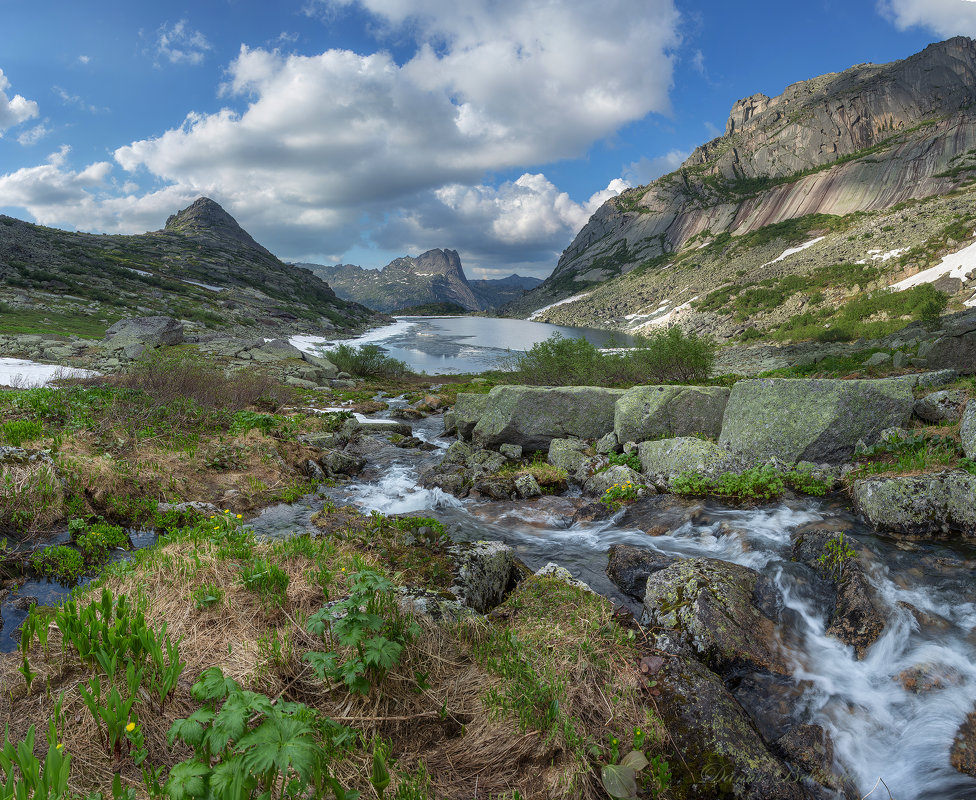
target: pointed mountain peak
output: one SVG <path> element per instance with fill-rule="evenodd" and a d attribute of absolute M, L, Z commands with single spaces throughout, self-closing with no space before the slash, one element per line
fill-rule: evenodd
<path fill-rule="evenodd" d="M 205 197 L 200 197 L 189 206 L 168 218 L 165 225 L 165 230 L 182 234 L 188 237 L 198 239 L 231 241 L 267 253 L 268 251 L 254 240 L 237 222 L 234 218 L 212 199 Z"/>

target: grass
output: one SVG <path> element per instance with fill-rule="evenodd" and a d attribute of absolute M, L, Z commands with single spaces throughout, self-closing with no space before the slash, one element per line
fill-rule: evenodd
<path fill-rule="evenodd" d="M 0 314 L 0 334 L 29 334 L 74 335 L 89 339 L 102 339 L 108 327 L 122 317 L 118 311 L 103 310 L 101 315 L 106 321 L 93 319 L 90 312 L 35 311 L 12 309 Z"/>
<path fill-rule="evenodd" d="M 654 748 L 657 768 L 646 775 L 658 788 L 668 766 L 661 760 L 660 730 L 641 693 L 637 638 L 617 623 L 609 601 L 551 579 L 530 578 L 488 619 L 473 617 L 449 626 L 409 617 L 397 609 L 391 578 L 407 579 L 394 562 L 422 563 L 442 537 L 435 521 L 370 517 L 348 526 L 340 510 L 326 510 L 340 536 L 257 542 L 232 514 L 173 531 L 126 563 L 117 563 L 60 609 L 34 609 L 25 625 L 21 652 L 0 657 L 0 714 L 8 723 L 8 742 L 24 741 L 35 719 L 52 719 L 57 752 L 70 757 L 70 797 L 144 795 L 164 790 L 172 797 L 198 797 L 218 774 L 239 776 L 247 796 L 281 797 L 286 775 L 301 792 L 331 797 L 336 786 L 368 796 L 460 800 L 480 793 L 487 797 L 605 797 L 598 775 L 631 745 Z M 273 571 L 274 603 L 238 576 Z M 285 745 L 272 755 L 272 741 Z"/>

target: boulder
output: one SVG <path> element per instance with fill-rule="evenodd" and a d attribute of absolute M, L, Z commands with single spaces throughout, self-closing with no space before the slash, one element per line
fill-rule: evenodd
<path fill-rule="evenodd" d="M 615 404 L 614 431 L 619 442 L 691 436 L 698 433 L 717 438 L 721 430 L 723 416 L 730 392 L 726 387 L 667 386 L 637 386 L 626 391 Z"/>
<path fill-rule="evenodd" d="M 694 659 L 684 656 L 669 656 L 656 676 L 662 692 L 655 705 L 674 748 L 681 754 L 687 777 L 682 783 L 682 796 L 694 800 L 714 800 L 719 797 L 740 800 L 806 800 L 805 792 L 783 763 L 769 751 L 749 718 L 724 685 L 720 678 Z"/>
<path fill-rule="evenodd" d="M 358 474 L 366 465 L 366 459 L 352 455 L 340 450 L 324 450 L 319 457 L 319 463 L 326 474 L 332 477 L 341 475 L 350 476 Z"/>
<path fill-rule="evenodd" d="M 960 437 L 962 448 L 967 458 L 976 459 L 976 402 L 968 402 L 962 414 L 960 429 Z"/>
<path fill-rule="evenodd" d="M 950 763 L 958 771 L 976 777 L 976 709 L 967 715 L 965 720 L 957 731 L 950 753 Z"/>
<path fill-rule="evenodd" d="M 677 559 L 673 556 L 667 555 L 651 549 L 624 544 L 612 544 L 609 551 L 606 573 L 612 582 L 627 595 L 635 599 L 644 600 L 647 580 L 652 573 L 657 572 L 673 564 Z"/>
<path fill-rule="evenodd" d="M 738 670 L 760 670 L 785 674 L 787 669 L 778 653 L 774 621 L 758 607 L 760 595 L 769 588 L 758 572 L 747 567 L 712 559 L 684 559 L 651 574 L 647 580 L 644 603 L 651 624 L 671 630 L 673 636 L 711 669 L 722 675 Z"/>
<path fill-rule="evenodd" d="M 573 475 L 589 466 L 591 458 L 586 454 L 587 444 L 579 439 L 554 439 L 549 443 L 547 459 L 548 463 L 557 468 L 565 470 L 568 474 Z"/>
<path fill-rule="evenodd" d="M 923 358 L 925 365 L 931 369 L 953 369 L 963 374 L 976 374 L 976 314 L 969 312 L 961 315 L 947 324 L 942 335 L 933 341 L 925 342 L 919 347 L 919 356 Z"/>
<path fill-rule="evenodd" d="M 273 362 L 293 358 L 304 360 L 304 353 L 286 340 L 280 339 L 273 339 L 267 342 L 262 339 L 256 341 L 246 348 L 247 357 L 258 362 Z"/>
<path fill-rule="evenodd" d="M 515 491 L 521 498 L 526 499 L 541 496 L 542 492 L 541 488 L 533 475 L 526 473 L 517 475 L 514 481 Z"/>
<path fill-rule="evenodd" d="M 976 476 L 960 470 L 913 476 L 877 477 L 854 481 L 850 491 L 855 508 L 873 528 L 903 538 L 945 538 L 957 536 L 967 539 L 976 538 L 976 505 L 973 500 L 976 495 Z"/>
<path fill-rule="evenodd" d="M 610 432 L 596 442 L 594 447 L 595 451 L 598 455 L 607 455 L 611 453 L 619 452 L 620 447 L 619 440 L 614 432 Z"/>
<path fill-rule="evenodd" d="M 587 592 L 593 593 L 593 590 L 585 583 L 577 579 L 565 568 L 553 562 L 549 562 L 533 574 L 537 577 L 554 579 Z"/>
<path fill-rule="evenodd" d="M 522 449 L 520 446 L 511 444 L 501 444 L 498 449 L 499 453 L 507 459 L 511 461 L 517 461 L 521 459 L 522 455 Z"/>
<path fill-rule="evenodd" d="M 461 439 L 470 440 L 473 430 L 483 413 L 488 401 L 488 394 L 459 393 L 452 412 L 456 435 Z M 445 428 L 447 423 L 445 420 Z"/>
<path fill-rule="evenodd" d="M 739 381 L 733 386 L 725 412 L 719 444 L 752 460 L 765 461 L 773 457 L 790 464 L 803 460 L 819 463 L 838 463 L 849 460 L 859 439 L 870 445 L 876 442 L 881 431 L 892 426 L 906 427 L 912 412 L 914 401 L 911 385 L 895 379 L 860 380 L 806 379 L 756 379 Z"/>
<path fill-rule="evenodd" d="M 858 659 L 863 659 L 871 645 L 880 637 L 885 627 L 886 615 L 882 610 L 884 606 L 878 601 L 859 564 L 855 562 L 849 562 L 844 565 L 841 579 L 838 585 L 834 612 L 830 623 L 826 630 L 827 634 L 854 648 Z"/>
<path fill-rule="evenodd" d="M 547 450 L 552 440 L 573 437 L 584 439 L 599 439 L 613 429 L 614 406 L 624 391 L 597 387 L 561 387 L 497 386 L 488 394 L 483 413 L 472 431 L 473 440 L 482 446 L 495 447 L 505 442 L 520 445 L 527 452 Z"/>
<path fill-rule="evenodd" d="M 692 472 L 712 476 L 736 469 L 737 461 L 728 450 L 711 442 L 692 437 L 681 437 L 640 443 L 637 450 L 641 465 L 641 472 L 656 483 L 666 486 L 676 477 L 683 472 Z"/>
<path fill-rule="evenodd" d="M 614 465 L 601 472 L 596 473 L 586 479 L 584 486 L 584 492 L 590 495 L 600 497 L 606 493 L 610 488 L 616 485 L 623 486 L 627 485 L 638 486 L 643 486 L 644 482 L 641 474 L 625 465 Z M 649 487 L 651 492 L 655 491 L 653 487 Z"/>
<path fill-rule="evenodd" d="M 502 542 L 492 541 L 480 541 L 453 545 L 447 549 L 454 566 L 455 578 L 450 590 L 461 602 L 479 613 L 484 613 L 501 603 L 505 595 L 514 585 L 518 578 L 517 563 L 513 549 Z"/>
<path fill-rule="evenodd" d="M 685 498 L 670 494 L 644 496 L 625 508 L 624 512 L 617 522 L 617 526 L 623 529 L 638 529 L 651 536 L 657 536 L 669 533 L 689 523 L 694 523 L 700 520 L 704 507 L 702 499 Z"/>
<path fill-rule="evenodd" d="M 184 340 L 183 324 L 172 318 L 164 316 L 150 316 L 123 319 L 109 327 L 106 331 L 105 340 L 112 349 L 123 349 L 128 345 L 137 344 L 153 348 L 165 345 L 169 346 L 181 344 Z"/>
<path fill-rule="evenodd" d="M 313 355 L 302 351 L 301 356 L 303 360 L 318 370 L 319 374 L 323 380 L 332 379 L 337 375 L 338 371 L 337 367 L 325 357 L 320 355 Z"/>
<path fill-rule="evenodd" d="M 920 419 L 927 422 L 955 421 L 959 419 L 968 397 L 965 391 L 957 390 L 941 390 L 925 395 L 916 402 L 914 408 L 914 414 Z"/>

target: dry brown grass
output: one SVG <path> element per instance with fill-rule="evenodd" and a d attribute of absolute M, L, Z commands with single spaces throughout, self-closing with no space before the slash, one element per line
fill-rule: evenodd
<path fill-rule="evenodd" d="M 512 688 L 487 664 L 484 654 L 501 629 L 509 628 L 527 645 L 523 655 L 540 674 L 565 675 L 561 708 L 582 738 L 603 743 L 612 732 L 624 741 L 634 726 L 646 724 L 632 650 L 614 629 L 609 603 L 599 598 L 578 598 L 538 579 L 509 602 L 491 623 L 478 616 L 449 627 L 420 619 L 420 632 L 382 683 L 367 696 L 349 694 L 343 687 L 321 682 L 301 658 L 306 651 L 323 649 L 322 642 L 304 631 L 303 620 L 324 604 L 323 591 L 314 576 L 323 559 L 280 544 L 257 544 L 253 555 L 273 559 L 290 577 L 284 607 L 270 607 L 238 581 L 240 562 L 219 553 L 217 542 L 181 540 L 160 547 L 129 572 L 105 580 L 112 592 L 143 597 L 151 623 L 167 622 L 169 635 L 181 640 L 180 655 L 188 663 L 175 695 L 162 714 L 138 708 L 151 764 L 171 766 L 191 754 L 184 748 L 168 749 L 165 736 L 173 721 L 196 710 L 189 689 L 202 671 L 216 665 L 245 686 L 271 696 L 305 703 L 328 717 L 357 729 L 368 742 L 374 735 L 389 739 L 400 775 L 409 774 L 422 760 L 432 779 L 432 795 L 449 800 L 496 796 L 518 790 L 524 798 L 605 797 L 590 766 L 559 731 L 520 726 L 511 714 L 483 702 L 490 689 L 500 694 Z M 44 725 L 60 692 L 64 692 L 64 746 L 73 756 L 73 788 L 80 792 L 109 791 L 112 775 L 120 766 L 124 780 L 143 794 L 141 778 L 130 761 L 117 766 L 96 741 L 94 724 L 76 689 L 88 673 L 73 654 L 62 655 L 58 632 L 53 628 L 46 658 L 36 643 L 29 656 L 38 676 L 28 696 L 15 654 L 0 659 L 0 717 L 9 721 L 13 739 L 21 738 L 31 723 Z M 343 596 L 343 575 L 377 563 L 376 557 L 356 551 L 347 543 L 337 543 L 327 558 L 337 578 L 331 596 Z M 369 748 L 363 748 L 335 768 L 344 783 L 374 797 L 368 782 Z M 201 610 L 192 602 L 193 591 L 207 582 L 223 588 L 221 604 Z M 559 593 L 558 603 L 545 602 L 549 590 Z M 541 608 L 552 612 L 539 619 Z"/>

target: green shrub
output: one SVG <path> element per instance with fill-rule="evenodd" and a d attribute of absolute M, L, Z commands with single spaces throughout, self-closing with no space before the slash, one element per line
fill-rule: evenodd
<path fill-rule="evenodd" d="M 44 576 L 62 583 L 69 584 L 76 583 L 86 570 L 84 557 L 80 551 L 72 547 L 64 545 L 57 545 L 47 547 L 31 556 L 31 563 L 35 570 Z"/>
<path fill-rule="evenodd" d="M 373 344 L 365 344 L 357 347 L 340 342 L 334 349 L 326 351 L 326 357 L 341 371 L 360 377 L 372 377 L 399 378 L 406 372 L 407 366 L 404 362 L 387 356 L 380 346 Z"/>
<path fill-rule="evenodd" d="M 694 472 L 683 472 L 671 481 L 671 491 L 676 494 L 688 496 L 701 496 L 714 495 L 737 501 L 770 501 L 781 495 L 788 486 L 801 493 L 819 496 L 825 495 L 830 486 L 808 472 L 797 470 L 783 472 L 771 466 L 750 468 L 741 473 L 726 472 L 714 479 Z"/>

